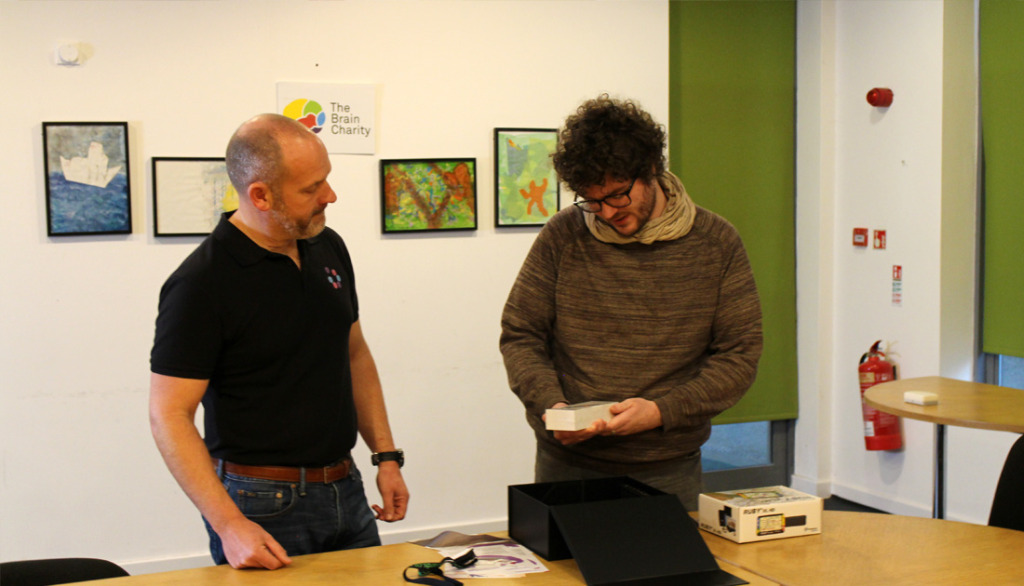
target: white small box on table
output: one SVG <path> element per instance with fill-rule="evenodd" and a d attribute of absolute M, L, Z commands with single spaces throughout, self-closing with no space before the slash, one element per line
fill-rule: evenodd
<path fill-rule="evenodd" d="M 934 405 L 938 404 L 938 397 L 936 393 L 921 391 L 904 391 L 904 401 L 907 403 L 924 406 Z"/>

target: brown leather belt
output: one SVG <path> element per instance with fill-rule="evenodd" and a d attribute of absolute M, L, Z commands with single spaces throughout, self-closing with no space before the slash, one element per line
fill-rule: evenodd
<path fill-rule="evenodd" d="M 346 459 L 333 466 L 309 468 L 271 466 L 256 466 L 237 464 L 225 461 L 223 468 L 224 472 L 242 476 L 266 480 L 286 482 L 300 482 L 302 478 L 302 471 L 305 470 L 305 482 L 310 483 L 331 483 L 349 477 L 351 466 L 351 459 Z M 219 461 L 215 459 L 214 463 L 215 467 Z"/>

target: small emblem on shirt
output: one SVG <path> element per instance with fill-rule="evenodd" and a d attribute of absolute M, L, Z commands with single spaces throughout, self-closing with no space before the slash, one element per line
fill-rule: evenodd
<path fill-rule="evenodd" d="M 336 270 L 332 269 L 328 267 L 324 267 L 325 272 L 327 276 L 328 283 L 335 289 L 341 289 L 342 286 L 341 281 L 341 277 Z"/>

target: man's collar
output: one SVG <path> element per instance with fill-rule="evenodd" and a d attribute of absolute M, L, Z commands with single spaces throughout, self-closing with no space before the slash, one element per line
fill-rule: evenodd
<path fill-rule="evenodd" d="M 228 220 L 234 212 L 224 212 L 213 232 L 212 236 L 222 243 L 234 259 L 242 266 L 254 265 L 274 253 L 260 246 L 250 238 L 236 226 Z M 320 234 L 311 238 L 296 240 L 301 251 L 305 246 L 319 242 Z"/>
<path fill-rule="evenodd" d="M 270 251 L 258 245 L 228 220 L 234 212 L 224 212 L 213 232 L 213 237 L 223 244 L 231 256 L 242 266 L 249 266 L 257 263 L 269 255 Z"/>

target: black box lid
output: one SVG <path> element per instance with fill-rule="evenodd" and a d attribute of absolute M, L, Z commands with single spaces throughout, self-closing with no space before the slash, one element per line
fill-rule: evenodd
<path fill-rule="evenodd" d="M 699 533 L 697 525 L 689 516 L 676 495 L 663 495 L 559 505 L 551 507 L 551 513 L 582 574 L 588 585 L 644 586 L 689 584 L 703 586 L 730 586 L 748 583 L 718 568 L 716 561 Z"/>

